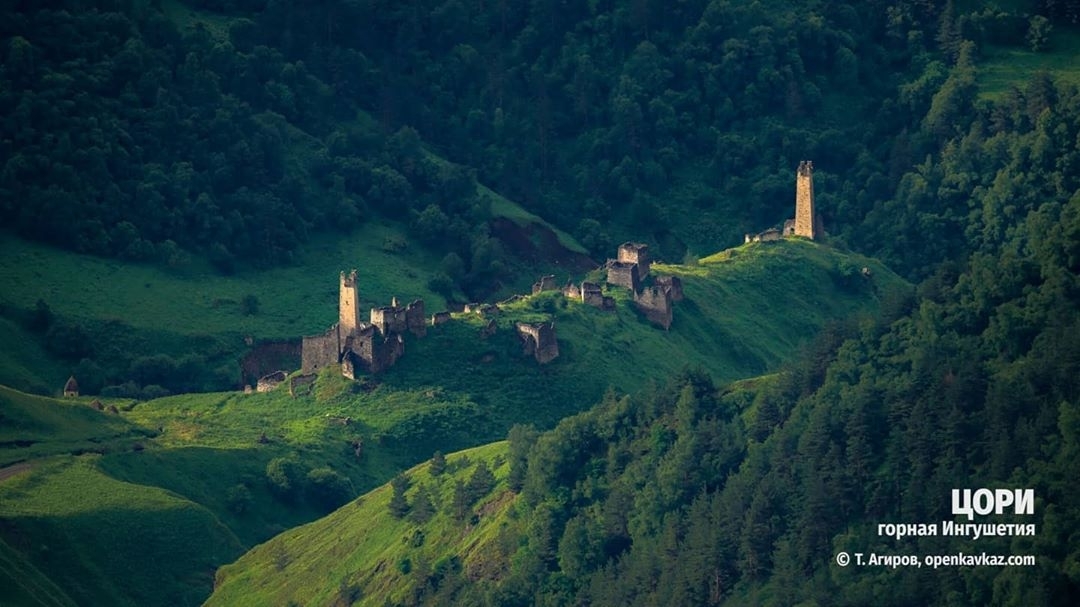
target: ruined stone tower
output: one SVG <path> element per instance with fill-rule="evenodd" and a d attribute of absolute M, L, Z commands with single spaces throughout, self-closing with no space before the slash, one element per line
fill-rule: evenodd
<path fill-rule="evenodd" d="M 794 235 L 803 236 L 814 240 L 817 235 L 815 228 L 815 216 L 813 182 L 813 166 L 811 161 L 801 161 L 797 170 L 795 215 L 794 222 Z"/>
<path fill-rule="evenodd" d="M 339 327 L 341 336 L 352 335 L 360 328 L 359 299 L 357 285 L 357 273 L 354 268 L 348 276 L 342 271 L 340 275 L 339 310 Z"/>

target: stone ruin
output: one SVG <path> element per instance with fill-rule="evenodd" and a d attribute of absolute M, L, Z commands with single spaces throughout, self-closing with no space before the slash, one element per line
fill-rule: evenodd
<path fill-rule="evenodd" d="M 62 391 L 64 397 L 79 397 L 79 387 L 77 381 L 73 375 L 69 377 L 69 378 L 65 384 Z"/>
<path fill-rule="evenodd" d="M 744 238 L 744 243 L 757 242 L 767 242 L 781 240 L 782 234 L 780 230 L 776 228 L 771 228 L 754 235 L 746 234 Z"/>
<path fill-rule="evenodd" d="M 258 379 L 255 390 L 257 392 L 269 392 L 286 380 L 287 376 L 285 372 L 280 370 L 266 375 Z"/>
<path fill-rule="evenodd" d="M 451 315 L 449 311 L 442 311 L 436 313 L 432 315 L 431 320 L 431 325 L 436 326 L 447 323 L 452 319 Z"/>
<path fill-rule="evenodd" d="M 559 354 L 554 322 L 532 323 L 517 322 L 515 326 L 522 341 L 523 354 L 531 355 L 541 364 L 545 364 L 557 358 Z"/>
<path fill-rule="evenodd" d="M 483 303 L 468 303 L 464 305 L 463 312 L 467 314 L 476 314 L 483 317 L 496 315 L 501 311 L 497 304 Z"/>
<path fill-rule="evenodd" d="M 532 294 L 535 295 L 544 291 L 553 291 L 558 290 L 556 284 L 554 275 L 541 276 L 540 280 L 532 285 Z"/>
<path fill-rule="evenodd" d="M 655 282 L 657 286 L 666 290 L 670 293 L 671 299 L 674 302 L 682 301 L 684 298 L 682 285 L 680 277 L 674 276 L 657 276 Z"/>
<path fill-rule="evenodd" d="M 635 295 L 635 303 L 640 310 L 644 312 L 649 321 L 662 327 L 666 330 L 670 328 L 673 318 L 671 290 L 657 285 L 643 288 L 643 291 Z"/>
<path fill-rule="evenodd" d="M 306 375 L 315 373 L 324 367 L 340 363 L 343 375 L 354 379 L 360 371 L 378 373 L 394 365 L 404 352 L 404 341 L 403 334 L 407 331 L 418 337 L 426 335 L 426 320 L 423 301 L 417 300 L 404 307 L 399 306 L 395 297 L 390 306 L 375 307 L 370 311 L 370 323 L 362 323 L 360 319 L 356 273 L 355 269 L 347 276 L 341 271 L 339 290 L 339 321 L 321 335 L 303 337 L 301 351 L 301 372 Z"/>
<path fill-rule="evenodd" d="M 391 305 L 373 308 L 370 313 L 370 323 L 379 329 L 383 334 L 402 334 L 407 331 L 418 337 L 425 337 L 427 324 L 423 300 L 418 299 L 404 307 L 399 306 L 397 299 L 393 297 Z"/>
<path fill-rule="evenodd" d="M 302 393 L 306 394 L 311 392 L 315 381 L 318 375 L 312 374 L 294 375 L 289 382 L 289 395 L 295 398 Z"/>
<path fill-rule="evenodd" d="M 681 279 L 673 276 L 661 276 L 655 277 L 653 286 L 644 285 L 651 269 L 651 261 L 647 244 L 627 242 L 618 247 L 617 259 L 609 259 L 606 264 L 608 284 L 630 289 L 633 294 L 636 307 L 644 313 L 647 319 L 667 330 L 671 326 L 673 315 L 672 303 L 683 299 Z M 598 286 L 590 283 L 582 283 L 582 300 L 605 309 L 609 306 L 613 309 L 614 301 L 607 303 Z"/>
<path fill-rule="evenodd" d="M 619 246 L 617 253 L 617 262 L 637 265 L 639 277 L 643 279 L 649 275 L 651 263 L 647 245 L 640 243 L 626 242 Z"/>
<path fill-rule="evenodd" d="M 641 284 L 641 274 L 637 263 L 614 260 L 608 260 L 606 265 L 607 273 L 607 280 L 608 284 L 621 286 L 630 290 L 636 293 L 640 290 Z"/>
<path fill-rule="evenodd" d="M 577 300 L 582 300 L 582 292 L 580 287 L 570 278 L 562 290 L 563 295 L 568 299 Z"/>

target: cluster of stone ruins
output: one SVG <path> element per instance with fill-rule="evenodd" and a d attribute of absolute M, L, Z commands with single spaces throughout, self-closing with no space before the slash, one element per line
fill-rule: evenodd
<path fill-rule="evenodd" d="M 340 364 L 342 374 L 354 380 L 361 371 L 376 374 L 394 365 L 404 353 L 406 333 L 422 339 L 426 334 L 428 325 L 437 326 L 453 320 L 448 311 L 437 312 L 427 319 L 422 299 L 401 307 L 395 297 L 390 305 L 371 309 L 368 322 L 361 322 L 356 271 L 340 274 L 339 321 L 321 335 L 307 336 L 302 338 L 300 382 L 308 382 L 320 368 Z M 608 260 L 604 266 L 608 288 L 621 287 L 630 290 L 634 304 L 650 322 L 668 330 L 673 322 L 673 304 L 684 298 L 681 280 L 675 276 L 655 276 L 652 271 L 648 245 L 628 242 L 618 246 L 617 258 Z M 789 234 L 813 239 L 821 233 L 820 222 L 815 214 L 811 161 L 802 161 L 797 169 L 795 218 L 787 220 L 782 231 L 774 228 L 753 236 L 746 234 L 746 242 L 777 240 Z M 615 311 L 615 298 L 607 294 L 599 283 L 585 281 L 578 284 L 570 281 L 560 288 L 553 274 L 542 278 L 532 286 L 532 295 L 548 291 L 561 291 L 565 297 L 605 311 Z M 514 327 L 521 342 L 523 352 L 545 365 L 559 356 L 554 320 L 540 323 L 515 323 Z M 500 311 L 499 304 L 466 304 L 463 312 L 490 318 L 481 332 L 482 337 L 490 337 L 499 329 L 495 317 Z M 259 391 L 270 389 L 285 378 L 279 373 L 272 378 L 268 376 L 259 382 Z M 506 300 L 504 304 L 523 298 L 519 295 Z"/>
<path fill-rule="evenodd" d="M 338 322 L 321 334 L 303 337 L 301 347 L 301 376 L 309 376 L 328 366 L 339 365 L 344 376 L 354 379 L 362 372 L 376 374 L 393 366 L 404 353 L 406 333 L 420 339 L 426 335 L 428 326 L 437 326 L 453 320 L 448 311 L 437 312 L 428 319 L 425 314 L 424 301 L 418 299 L 402 307 L 395 298 L 390 305 L 371 308 L 368 322 L 361 322 L 357 275 L 354 269 L 350 274 L 340 273 Z M 625 287 L 632 292 L 635 304 L 651 322 L 668 330 L 672 321 L 672 303 L 683 298 L 681 281 L 675 276 L 651 277 L 648 246 L 636 243 L 625 243 L 618 248 L 618 259 L 609 260 L 606 266 L 608 285 Z M 523 352 L 544 365 L 558 357 L 559 351 L 554 321 L 525 323 L 519 321 L 513 326 L 521 342 Z M 560 289 L 552 275 L 542 277 L 532 288 L 533 295 L 547 291 L 561 291 L 566 297 L 606 311 L 615 311 L 615 298 L 605 294 L 600 284 L 587 281 L 579 283 L 569 282 Z M 500 312 L 499 304 L 474 304 L 465 304 L 463 312 L 490 318 L 481 335 L 487 338 L 499 329 L 494 317 Z M 278 374 L 260 379 L 258 392 L 271 389 L 285 379 Z M 501 303 L 505 304 L 523 298 L 515 296 Z"/>
<path fill-rule="evenodd" d="M 360 372 L 375 374 L 392 367 L 404 353 L 406 333 L 420 339 L 426 335 L 428 325 L 437 326 L 453 320 L 449 311 L 437 312 L 427 319 L 423 300 L 416 300 L 402 307 L 394 297 L 390 305 L 371 309 L 368 322 L 361 322 L 356 270 L 340 274 L 339 321 L 321 334 L 303 337 L 300 345 L 301 374 L 290 379 L 285 372 L 279 371 L 260 377 L 255 387 L 247 386 L 246 391 L 270 391 L 288 379 L 291 392 L 309 387 L 320 369 L 338 364 L 344 376 L 355 379 Z M 626 288 L 631 292 L 634 304 L 649 321 L 667 330 L 673 322 L 673 303 L 683 299 L 682 283 L 677 276 L 653 276 L 648 248 L 645 244 L 628 242 L 619 246 L 616 259 L 609 259 L 605 265 L 607 285 Z M 792 235 L 815 239 L 823 234 L 820 218 L 815 214 L 812 161 L 802 161 L 797 168 L 795 217 L 786 221 L 783 230 L 772 228 L 758 234 L 745 236 L 745 242 L 773 241 Z M 554 320 L 540 323 L 515 323 L 514 327 L 521 342 L 523 353 L 545 365 L 559 356 Z M 542 278 L 531 287 L 533 295 L 548 291 L 561 291 L 565 297 L 607 311 L 614 311 L 617 303 L 598 283 L 586 281 L 580 283 L 568 282 L 560 289 L 553 274 Z M 499 304 L 467 304 L 463 311 L 490 318 L 480 334 L 487 339 L 499 329 L 493 316 L 500 312 Z M 72 376 L 63 389 L 64 396 L 78 396 L 78 384 Z M 295 342 L 267 344 L 287 352 L 295 352 Z M 518 294 L 501 303 L 508 303 L 523 298 Z M 869 269 L 863 267 L 863 274 L 869 277 Z"/>

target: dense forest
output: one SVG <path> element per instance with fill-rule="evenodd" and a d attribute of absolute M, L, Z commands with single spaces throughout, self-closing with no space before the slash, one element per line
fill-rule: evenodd
<path fill-rule="evenodd" d="M 977 114 L 992 111 L 976 98 L 972 72 L 983 44 L 1023 44 L 1036 28 L 1025 16 L 989 8 L 961 13 L 951 2 L 804 3 L 794 11 L 786 3 L 713 1 L 602 3 L 419 1 L 414 3 L 330 1 L 297 5 L 288 1 L 192 2 L 219 20 L 181 28 L 157 3 L 95 2 L 92 9 L 63 0 L 14 6 L 0 28 L 7 42 L 0 78 L 0 106 L 3 110 L 1 192 L 8 226 L 24 235 L 88 253 L 182 265 L 191 251 L 206 255 L 225 272 L 239 263 L 261 266 L 294 262 L 304 243 L 321 231 L 346 230 L 378 216 L 408 223 L 417 239 L 456 255 L 451 278 L 466 286 L 495 278 L 504 253 L 488 232 L 489 209 L 476 192 L 476 177 L 568 230 L 600 257 L 628 236 L 651 241 L 669 258 L 710 252 L 784 219 L 790 208 L 791 172 L 800 159 L 812 158 L 818 169 L 819 206 L 834 241 L 881 257 L 905 273 L 923 277 L 932 262 L 961 259 L 968 247 L 965 190 L 914 170 L 952 139 L 968 132 Z M 1051 86 L 1044 79 L 1015 94 L 979 132 L 986 139 L 1003 129 L 1035 127 Z M 1046 2 L 1042 29 L 1076 20 L 1077 2 Z M 423 146 L 456 163 L 436 162 Z M 944 204 L 925 195 L 940 189 Z"/>

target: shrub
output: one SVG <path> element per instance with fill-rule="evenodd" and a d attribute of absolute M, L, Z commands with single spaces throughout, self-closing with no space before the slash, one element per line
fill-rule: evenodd
<path fill-rule="evenodd" d="M 302 475 L 299 464 L 289 458 L 279 457 L 271 460 L 268 464 L 266 470 L 266 477 L 270 490 L 278 497 L 284 499 L 290 499 L 294 498 L 299 488 L 299 481 Z"/>
<path fill-rule="evenodd" d="M 243 484 L 238 484 L 228 490 L 226 502 L 227 508 L 236 514 L 242 514 L 250 509 L 253 497 L 249 489 Z"/>
<path fill-rule="evenodd" d="M 328 467 L 312 469 L 306 476 L 307 493 L 311 502 L 328 512 L 337 508 L 351 499 L 354 492 L 351 480 Z"/>

